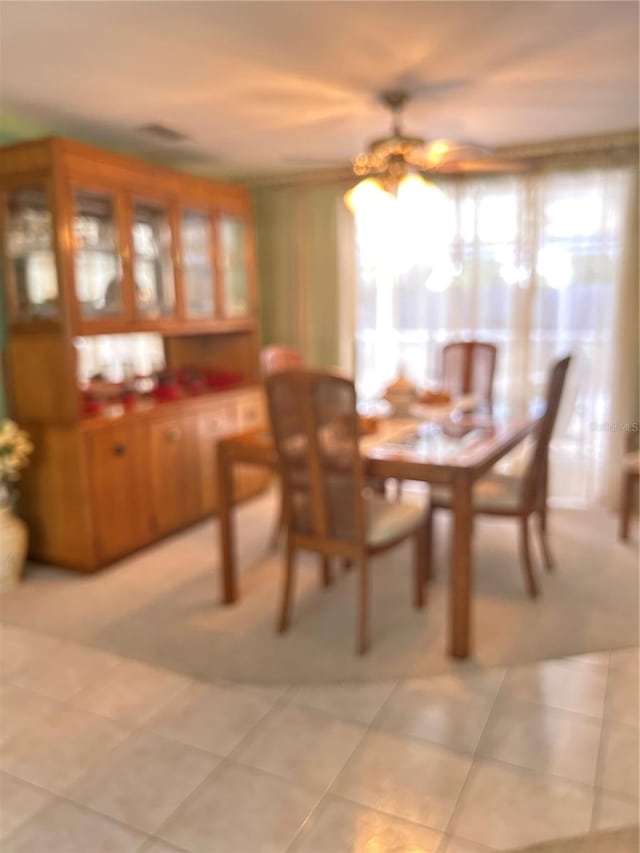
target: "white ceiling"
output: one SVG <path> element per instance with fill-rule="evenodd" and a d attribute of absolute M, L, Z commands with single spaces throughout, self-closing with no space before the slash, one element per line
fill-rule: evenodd
<path fill-rule="evenodd" d="M 331 162 L 346 163 L 371 137 L 387 133 L 389 118 L 374 96 L 382 89 L 404 85 L 416 96 L 404 114 L 406 130 L 431 138 L 446 137 L 492 146 L 627 130 L 638 126 L 638 4 L 618 1 L 454 2 L 71 2 L 4 2 L 1 7 L 0 64 L 3 109 L 10 135 L 46 130 L 161 158 L 203 172 L 242 175 Z M 187 134 L 191 142 L 165 146 L 146 139 L 134 129 L 148 122 L 160 122 Z"/>

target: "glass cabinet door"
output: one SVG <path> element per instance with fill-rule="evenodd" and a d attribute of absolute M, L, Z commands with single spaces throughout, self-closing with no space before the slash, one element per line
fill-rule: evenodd
<path fill-rule="evenodd" d="M 213 318 L 216 308 L 214 293 L 215 278 L 213 260 L 213 234 L 209 214 L 203 211 L 184 210 L 181 215 L 180 225 L 181 237 L 181 264 L 184 311 L 188 318 Z"/>
<path fill-rule="evenodd" d="M 150 318 L 157 318 L 169 316 L 174 312 L 175 298 L 171 226 L 167 209 L 160 204 L 137 201 L 133 206 L 132 240 L 133 248 L 133 278 L 135 286 L 135 303 L 138 316 Z"/>
<path fill-rule="evenodd" d="M 7 192 L 6 216 L 6 252 L 8 264 L 9 305 L 13 321 L 28 321 L 38 319 L 56 319 L 59 315 L 59 293 L 53 241 L 52 215 L 48 205 L 47 191 L 43 188 L 25 188 Z"/>
<path fill-rule="evenodd" d="M 224 297 L 224 310 L 225 316 L 233 317 L 249 315 L 250 310 L 249 286 L 247 263 L 247 228 L 245 223 L 242 219 L 223 214 L 220 219 L 220 258 Z"/>
<path fill-rule="evenodd" d="M 74 269 L 75 289 L 81 320 L 92 320 L 118 317 L 124 314 L 122 267 L 120 256 L 114 196 L 106 192 L 88 191 L 79 189 L 74 192 L 74 215 L 72 224 L 74 243 Z"/>

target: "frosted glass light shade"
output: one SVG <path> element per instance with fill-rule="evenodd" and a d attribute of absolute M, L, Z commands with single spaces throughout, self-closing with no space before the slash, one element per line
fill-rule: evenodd
<path fill-rule="evenodd" d="M 345 193 L 344 198 L 345 203 L 349 210 L 355 214 L 357 210 L 382 204 L 388 204 L 393 198 L 390 193 L 386 192 L 376 178 L 366 178 L 358 183 L 357 185 Z"/>

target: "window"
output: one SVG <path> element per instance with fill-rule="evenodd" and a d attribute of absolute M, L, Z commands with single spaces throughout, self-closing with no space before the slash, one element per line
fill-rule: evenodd
<path fill-rule="evenodd" d="M 398 195 L 394 201 L 356 213 L 358 280 L 356 344 L 356 374 L 359 393 L 365 398 L 376 397 L 401 369 L 419 386 L 438 384 L 440 350 L 447 340 L 468 335 L 496 343 L 499 348 L 494 394 L 498 405 L 520 402 L 543 394 L 548 365 L 554 356 L 570 351 L 576 356 L 567 398 L 571 397 L 570 418 L 561 415 L 554 442 L 552 476 L 553 496 L 569 504 L 591 503 L 601 488 L 605 435 L 591 426 L 608 418 L 613 321 L 629 175 L 625 169 L 549 173 L 541 176 L 507 176 L 444 181 L 425 201 Z"/>

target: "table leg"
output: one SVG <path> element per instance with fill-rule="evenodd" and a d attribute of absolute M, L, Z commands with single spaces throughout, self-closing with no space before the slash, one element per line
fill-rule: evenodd
<path fill-rule="evenodd" d="M 229 459 L 222 441 L 218 444 L 217 459 L 217 487 L 219 532 L 221 551 L 222 602 L 229 605 L 237 600 L 237 588 L 232 517 L 233 505 L 233 485 L 232 468 L 233 462 Z"/>
<path fill-rule="evenodd" d="M 453 658 L 466 658 L 470 655 L 471 611 L 471 556 L 472 534 L 472 483 L 471 478 L 461 473 L 454 481 L 452 499 L 453 516 L 450 575 L 450 600 L 449 653 Z"/>

